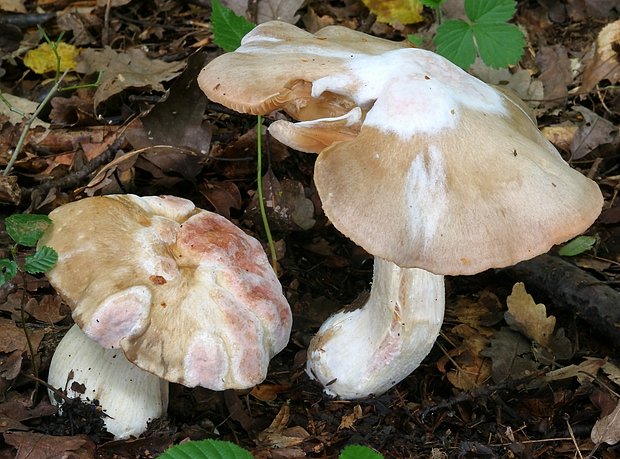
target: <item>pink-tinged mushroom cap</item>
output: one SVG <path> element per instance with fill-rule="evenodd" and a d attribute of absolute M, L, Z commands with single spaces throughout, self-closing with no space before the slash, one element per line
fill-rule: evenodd
<path fill-rule="evenodd" d="M 201 386 L 216 390 L 251 387 L 264 380 L 270 359 L 287 345 L 291 327 L 291 312 L 277 279 L 259 242 L 219 215 L 196 208 L 189 200 L 172 197 L 140 197 L 132 195 L 112 195 L 84 199 L 59 207 L 50 214 L 53 224 L 39 243 L 54 248 L 59 254 L 58 264 L 47 274 L 51 283 L 72 308 L 74 320 L 90 338 L 107 348 L 121 348 L 129 360 L 141 368 L 169 381 L 191 386 Z"/>
<path fill-rule="evenodd" d="M 372 254 L 405 267 L 418 267 L 440 275 L 473 274 L 490 268 L 507 266 L 543 253 L 587 229 L 599 214 L 604 200 L 596 184 L 566 164 L 554 147 L 543 137 L 521 101 L 478 80 L 439 55 L 334 26 L 311 35 L 291 25 L 265 22 L 247 35 L 239 49 L 209 62 L 200 77 L 200 85 L 211 99 L 240 111 L 262 114 L 280 108 L 300 122 L 275 121 L 269 130 L 278 140 L 301 151 L 320 153 L 315 166 L 315 181 L 325 212 L 336 228 Z"/>

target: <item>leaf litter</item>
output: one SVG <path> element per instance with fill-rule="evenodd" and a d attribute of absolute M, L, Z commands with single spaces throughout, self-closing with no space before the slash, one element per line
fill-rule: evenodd
<path fill-rule="evenodd" d="M 387 394 L 353 403 L 328 399 L 304 374 L 304 349 L 323 317 L 355 299 L 369 285 L 371 257 L 335 231 L 322 213 L 312 181 L 313 159 L 266 139 L 269 165 L 262 171 L 278 243 L 283 285 L 296 317 L 291 344 L 272 363 L 267 382 L 251 391 L 215 393 L 202 389 L 172 388 L 169 417 L 155 422 L 143 438 L 115 443 L 99 426 L 95 403 L 76 407 L 74 422 L 53 413 L 44 391 L 25 376 L 32 374 L 31 358 L 22 323 L 22 309 L 40 373 L 44 377 L 53 348 L 71 322 L 64 304 L 42 279 L 28 276 L 26 290 L 20 283 L 0 288 L 0 396 L 0 415 L 4 443 L 0 448 L 0 457 L 153 457 L 175 441 L 214 437 L 230 439 L 252 450 L 256 457 L 334 457 L 348 443 L 367 444 L 392 457 L 571 457 L 589 452 L 611 459 L 619 436 L 617 347 L 599 338 L 597 326 L 558 308 L 555 299 L 532 289 L 536 300 L 498 274 L 488 273 L 465 279 L 449 278 L 446 321 L 439 342 L 422 367 Z M 209 58 L 217 53 L 209 29 L 209 10 L 197 4 L 156 2 L 149 10 L 137 2 L 120 1 L 74 8 L 39 1 L 39 8 L 55 12 L 57 19 L 44 25 L 51 38 L 66 30 L 65 43 L 81 48 L 75 82 L 88 83 L 103 69 L 101 86 L 59 94 L 40 117 L 41 127 L 31 132 L 16 167 L 3 215 L 28 206 L 44 211 L 87 194 L 108 192 L 169 193 L 191 198 L 200 206 L 218 211 L 261 238 L 262 228 L 255 209 L 255 121 L 209 105 L 191 86 L 195 45 L 206 47 Z M 617 208 L 619 183 L 613 150 L 619 139 L 620 103 L 611 85 L 617 84 L 617 13 L 612 3 L 570 0 L 560 3 L 538 1 L 519 8 L 515 21 L 528 31 L 529 55 L 511 69 L 479 71 L 482 79 L 516 90 L 535 112 L 546 134 L 582 172 L 591 174 L 605 191 L 608 220 L 595 226 L 601 243 L 570 261 L 614 286 L 620 276 L 617 231 L 611 212 Z M 432 14 L 425 9 L 421 24 L 373 24 L 362 2 L 293 2 L 258 0 L 253 11 L 246 2 L 223 1 L 248 19 L 301 21 L 311 28 L 337 23 L 396 39 L 434 29 Z M 48 81 L 27 70 L 20 59 L 42 42 L 35 29 L 26 27 L 0 41 L 0 89 L 3 97 L 32 114 Z M 24 119 L 0 102 L 1 158 L 14 147 Z M 23 1 L 10 8 L 33 13 Z M 0 251 L 8 244 L 0 230 Z M 445 8 L 458 7 L 460 2 L 448 1 Z"/>

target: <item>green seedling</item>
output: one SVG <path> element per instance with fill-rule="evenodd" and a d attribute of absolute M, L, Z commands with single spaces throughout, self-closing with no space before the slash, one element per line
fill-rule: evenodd
<path fill-rule="evenodd" d="M 244 18 L 236 15 L 233 11 L 225 7 L 217 0 L 212 0 L 212 14 L 211 21 L 215 43 L 226 51 L 231 52 L 237 49 L 241 44 L 241 39 L 256 26 Z M 277 273 L 277 259 L 275 246 L 270 229 L 264 202 L 262 182 L 262 118 L 259 114 L 257 118 L 257 194 L 260 212 L 270 251 L 271 261 L 275 272 Z"/>
<path fill-rule="evenodd" d="M 253 459 L 253 456 L 246 450 L 230 442 L 210 439 L 199 441 L 191 441 L 171 447 L 158 458 L 162 459 Z M 369 447 L 356 445 L 350 445 L 343 450 L 338 459 L 383 459 L 383 456 Z"/>
<path fill-rule="evenodd" d="M 34 247 L 46 229 L 51 224 L 51 220 L 46 215 L 22 214 L 16 214 L 9 217 L 5 220 L 6 231 L 9 236 L 14 242 L 10 248 L 11 258 L 6 258 L 0 259 L 0 285 L 10 282 L 20 271 L 32 274 L 37 274 L 44 273 L 53 268 L 57 261 L 58 255 L 55 250 L 49 247 L 45 246 L 39 248 L 33 254 L 26 257 L 22 263 L 18 262 L 17 252 L 19 246 L 28 247 Z"/>
<path fill-rule="evenodd" d="M 477 55 L 490 67 L 499 68 L 515 64 L 521 59 L 525 45 L 525 38 L 522 32 L 516 25 L 507 23 L 515 15 L 516 7 L 516 0 L 464 0 L 464 4 L 467 20 L 453 19 L 443 22 L 438 28 L 434 39 L 437 53 L 445 57 L 463 69 L 468 69 L 474 62 Z"/>

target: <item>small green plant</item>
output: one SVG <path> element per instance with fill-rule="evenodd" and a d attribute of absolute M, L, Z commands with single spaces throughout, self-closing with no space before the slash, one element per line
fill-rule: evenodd
<path fill-rule="evenodd" d="M 171 447 L 158 457 L 160 459 L 253 459 L 253 456 L 246 450 L 230 442 L 218 440 L 208 439 L 209 440 L 191 441 Z M 339 459 L 383 459 L 383 456 L 369 447 L 356 445 L 349 445 L 341 453 Z"/>
<path fill-rule="evenodd" d="M 0 285 L 10 282 L 20 271 L 32 274 L 37 274 L 44 273 L 53 268 L 57 261 L 58 255 L 55 250 L 47 246 L 40 247 L 33 254 L 26 257 L 22 263 L 18 262 L 17 252 L 19 246 L 28 247 L 34 247 L 46 229 L 51 224 L 51 220 L 46 215 L 22 214 L 16 214 L 6 218 L 5 223 L 7 233 L 14 242 L 10 248 L 11 258 L 6 258 L 0 259 Z"/>
<path fill-rule="evenodd" d="M 229 53 L 240 47 L 241 39 L 256 26 L 241 16 L 237 16 L 233 11 L 223 6 L 219 0 L 212 0 L 212 11 L 211 22 L 214 39 L 214 43 Z"/>
<path fill-rule="evenodd" d="M 569 257 L 579 255 L 593 248 L 598 242 L 598 238 L 594 236 L 581 235 L 573 239 L 560 248 L 558 252 L 559 255 Z"/>
<path fill-rule="evenodd" d="M 522 32 L 516 25 L 507 23 L 515 15 L 516 7 L 516 0 L 464 0 L 465 12 L 468 20 L 450 19 L 440 24 L 434 38 L 437 53 L 445 57 L 463 69 L 468 69 L 474 62 L 477 54 L 487 66 L 495 68 L 507 67 L 518 62 L 522 55 L 525 44 L 525 38 Z"/>

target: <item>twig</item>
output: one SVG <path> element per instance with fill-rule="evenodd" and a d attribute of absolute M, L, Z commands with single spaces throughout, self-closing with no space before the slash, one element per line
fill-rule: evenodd
<path fill-rule="evenodd" d="M 34 112 L 26 122 L 16 146 L 12 153 L 9 161 L 2 174 L 5 176 L 9 175 L 22 149 L 28 133 L 32 125 L 40 113 L 57 91 L 62 81 L 69 71 L 67 70 L 60 76 L 46 96 L 43 101 L 39 104 Z"/>

